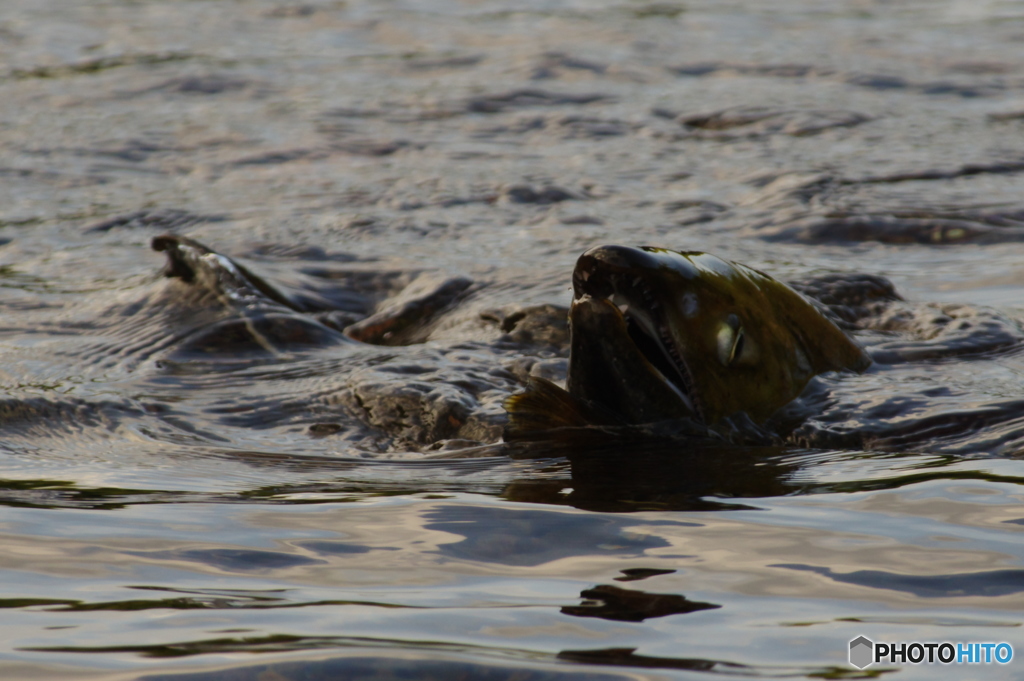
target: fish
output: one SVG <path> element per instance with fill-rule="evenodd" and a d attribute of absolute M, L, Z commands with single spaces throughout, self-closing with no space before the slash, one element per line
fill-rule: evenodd
<path fill-rule="evenodd" d="M 721 432 L 725 424 L 748 423 L 758 427 L 802 392 L 813 376 L 830 371 L 862 372 L 872 364 L 868 354 L 815 305 L 787 285 L 758 270 L 702 252 L 611 245 L 590 248 L 578 258 L 573 274 L 573 300 L 569 310 L 570 352 L 565 390 L 545 379 L 532 377 L 525 391 L 509 397 L 504 404 L 510 418 L 505 440 L 522 439 L 540 431 L 591 426 L 629 426 L 670 421 L 689 424 L 689 432 Z"/>

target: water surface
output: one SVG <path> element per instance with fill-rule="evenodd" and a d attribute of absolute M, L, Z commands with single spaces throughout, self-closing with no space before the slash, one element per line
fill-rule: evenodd
<path fill-rule="evenodd" d="M 845 662 L 848 641 L 1008 641 L 1023 655 L 1022 352 L 1024 13 L 1012 2 L 812 3 L 476 2 L 8 1 L 0 15 L 0 308 L 0 386 L 1 676 L 98 679 L 561 678 L 860 677 L 880 671 L 903 678 L 1015 678 L 1021 663 L 973 669 L 891 665 L 858 672 Z M 907 314 L 962 319 L 929 339 L 878 326 L 857 333 L 877 361 L 865 376 L 825 376 L 816 387 L 833 405 L 805 425 L 820 446 L 735 451 L 728 458 L 676 445 L 545 452 L 513 459 L 499 445 L 503 399 L 529 374 L 564 376 L 565 353 L 538 340 L 512 344 L 501 324 L 521 306 L 567 305 L 572 265 L 581 251 L 604 242 L 706 250 L 792 280 L 836 272 L 886 275 L 906 299 Z M 304 291 L 359 317 L 405 292 L 461 277 L 473 284 L 427 336 L 400 347 L 338 343 L 258 357 L 189 354 L 188 334 L 226 314 L 165 276 L 150 239 L 166 231 L 193 237 L 291 291 Z M 419 412 L 367 410 L 400 390 Z"/>

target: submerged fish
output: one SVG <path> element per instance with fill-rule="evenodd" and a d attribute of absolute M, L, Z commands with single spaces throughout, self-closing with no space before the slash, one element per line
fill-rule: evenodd
<path fill-rule="evenodd" d="M 533 379 L 526 392 L 513 396 L 505 403 L 511 419 L 507 434 L 514 438 L 536 431 L 584 425 L 629 425 L 678 420 L 713 429 L 729 418 L 759 425 L 799 395 L 812 377 L 825 371 L 864 370 L 872 363 L 866 353 L 814 306 L 789 287 L 750 267 L 724 261 L 710 254 L 645 247 L 601 246 L 589 250 L 578 259 L 573 276 L 574 298 L 570 311 L 571 351 L 565 392 L 545 379 Z"/>

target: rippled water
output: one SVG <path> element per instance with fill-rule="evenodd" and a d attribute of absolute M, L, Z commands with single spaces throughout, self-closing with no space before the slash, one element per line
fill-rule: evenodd
<path fill-rule="evenodd" d="M 1024 13 L 1017 2 L 574 2 L 217 2 L 8 0 L 0 13 L 0 353 L 0 608 L 0 677 L 18 679 L 634 678 L 783 677 L 1018 678 L 1022 664 L 957 667 L 878 665 L 860 673 L 846 662 L 849 640 L 1009 642 L 1024 656 L 1024 503 L 1023 309 Z M 549 444 L 512 457 L 501 443 L 502 401 L 528 374 L 564 378 L 566 354 L 555 307 L 568 304 L 571 269 L 580 251 L 603 242 L 705 250 L 794 281 L 837 272 L 888 276 L 906 300 L 871 313 L 854 333 L 877 361 L 864 376 L 823 376 L 803 399 L 797 446 L 715 450 L 660 443 Z M 149 242 L 163 232 L 188 235 L 249 268 L 313 311 L 332 309 L 337 325 L 451 295 L 428 324 L 357 344 L 325 331 L 313 341 L 257 349 L 204 331 L 239 321 L 238 304 L 160 274 L 165 258 Z"/>

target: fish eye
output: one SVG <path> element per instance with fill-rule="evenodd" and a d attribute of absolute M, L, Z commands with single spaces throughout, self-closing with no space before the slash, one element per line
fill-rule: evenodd
<path fill-rule="evenodd" d="M 735 340 L 733 344 L 729 359 L 729 363 L 731 364 L 741 357 L 742 355 L 745 344 L 745 335 L 743 327 L 740 327 L 735 334 Z"/>
<path fill-rule="evenodd" d="M 737 316 L 732 314 L 720 324 L 717 335 L 717 351 L 720 362 L 725 366 L 730 366 L 740 361 L 750 362 L 753 358 L 753 345 L 747 341 L 746 334 Z"/>
<path fill-rule="evenodd" d="M 717 352 L 720 362 L 725 366 L 729 366 L 733 358 L 734 350 L 737 339 L 737 330 L 727 321 L 720 324 L 717 334 Z"/>

